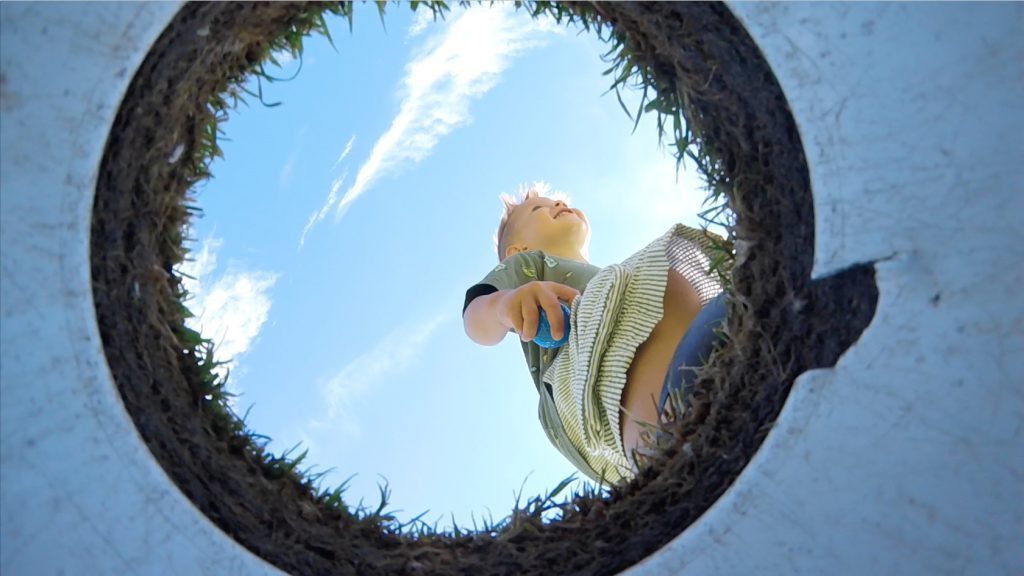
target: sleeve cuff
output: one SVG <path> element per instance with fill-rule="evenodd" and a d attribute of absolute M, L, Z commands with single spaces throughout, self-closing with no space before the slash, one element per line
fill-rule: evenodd
<path fill-rule="evenodd" d="M 464 314 L 470 303 L 476 298 L 497 292 L 497 288 L 488 284 L 477 284 L 467 290 L 462 313 Z"/>

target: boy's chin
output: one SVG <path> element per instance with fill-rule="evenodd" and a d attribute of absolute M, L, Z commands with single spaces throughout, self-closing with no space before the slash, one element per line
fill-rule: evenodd
<path fill-rule="evenodd" d="M 556 220 L 559 225 L 568 230 L 577 230 L 584 233 L 587 231 L 588 227 L 587 223 L 576 215 L 564 214 Z"/>

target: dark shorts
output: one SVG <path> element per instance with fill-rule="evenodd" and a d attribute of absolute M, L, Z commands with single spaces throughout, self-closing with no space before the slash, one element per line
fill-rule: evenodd
<path fill-rule="evenodd" d="M 723 292 L 705 304 L 683 336 L 677 346 L 661 391 L 658 404 L 659 414 L 663 414 L 670 392 L 681 391 L 684 405 L 688 407 L 698 369 L 702 366 L 710 355 L 717 341 L 725 339 L 724 335 L 715 331 L 723 326 L 727 310 L 725 293 Z"/>

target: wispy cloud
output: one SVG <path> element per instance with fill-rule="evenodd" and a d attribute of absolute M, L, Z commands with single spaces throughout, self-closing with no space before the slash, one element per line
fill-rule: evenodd
<path fill-rule="evenodd" d="M 344 184 L 348 174 L 348 170 L 346 168 L 340 177 L 335 178 L 331 185 L 326 203 L 318 210 L 312 213 L 305 226 L 300 237 L 299 249 L 301 249 L 304 244 L 306 236 L 310 230 L 326 216 L 330 209 L 337 201 L 340 190 Z M 353 134 L 348 141 L 332 168 L 333 172 L 347 157 L 351 153 L 355 140 L 355 135 Z"/>
<path fill-rule="evenodd" d="M 345 146 L 332 168 L 332 170 L 336 169 L 341 163 L 351 152 L 354 145 L 355 139 L 355 135 L 353 134 L 348 141 Z"/>
<path fill-rule="evenodd" d="M 278 278 L 275 273 L 257 270 L 240 270 L 232 266 L 224 273 L 216 274 L 217 264 L 217 253 L 223 244 L 222 240 L 212 237 L 203 241 L 200 249 L 193 252 L 192 261 L 183 263 L 179 268 L 179 272 L 192 277 L 183 279 L 184 288 L 191 294 L 187 305 L 195 316 L 188 321 L 189 326 L 197 330 L 205 337 L 214 340 L 216 359 L 228 362 L 219 370 L 236 370 L 240 356 L 245 354 L 259 334 L 268 317 L 272 302 L 269 293 Z"/>
<path fill-rule="evenodd" d="M 402 326 L 383 338 L 367 352 L 351 360 L 321 387 L 322 400 L 326 409 L 323 417 L 310 422 L 310 428 L 336 430 L 352 437 L 359 437 L 360 431 L 355 404 L 356 400 L 386 378 L 399 374 L 418 358 L 429 338 L 444 321 L 444 314 L 417 324 Z"/>
<path fill-rule="evenodd" d="M 288 157 L 279 174 L 279 188 L 284 189 L 289 188 L 296 163 L 302 150 L 302 145 L 309 127 L 307 123 L 295 133 Z"/>
<path fill-rule="evenodd" d="M 272 57 L 276 59 L 278 63 L 279 67 L 283 68 L 295 60 L 295 56 L 287 49 L 282 49 L 273 52 Z"/>
<path fill-rule="evenodd" d="M 279 175 L 279 187 L 284 189 L 289 187 L 294 167 L 297 157 L 297 153 L 293 151 L 288 157 Z"/>
<path fill-rule="evenodd" d="M 412 38 L 417 36 L 425 30 L 427 26 L 434 22 L 434 16 L 432 11 L 428 9 L 417 10 L 413 23 L 410 26 L 408 32 L 408 37 Z"/>
<path fill-rule="evenodd" d="M 486 93 L 498 83 L 502 74 L 516 55 L 541 44 L 541 33 L 559 30 L 551 24 L 536 22 L 527 15 L 515 11 L 510 2 L 485 8 L 476 8 L 464 11 L 443 27 L 439 37 L 428 38 L 421 49 L 423 53 L 407 65 L 401 91 L 403 98 L 398 112 L 387 131 L 376 141 L 367 159 L 360 167 L 352 184 L 339 199 L 335 193 L 342 179 L 335 179 L 326 204 L 311 218 L 302 237 L 333 207 L 336 221 L 340 220 L 350 206 L 382 176 L 400 171 L 403 167 L 426 158 L 440 139 L 471 119 L 468 104 Z M 414 23 L 411 32 L 419 25 Z"/>
<path fill-rule="evenodd" d="M 202 290 L 202 282 L 210 275 L 217 265 L 217 251 L 222 247 L 223 243 L 221 239 L 210 237 L 203 241 L 199 249 L 190 251 L 188 260 L 179 265 L 178 270 L 183 276 L 182 281 L 183 287 L 190 295 L 194 306 Z"/>

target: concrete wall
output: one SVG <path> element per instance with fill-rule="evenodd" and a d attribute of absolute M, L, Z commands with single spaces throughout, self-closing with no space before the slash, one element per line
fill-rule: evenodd
<path fill-rule="evenodd" d="M 858 262 L 877 261 L 880 297 L 876 319 L 834 369 L 814 371 L 799 378 L 775 428 L 735 485 L 696 524 L 629 573 L 635 575 L 686 574 L 1007 574 L 1024 572 L 1024 395 L 1024 168 L 1024 4 L 736 4 L 732 8 L 760 45 L 790 100 L 810 164 L 816 215 L 815 274 L 820 277 Z M 7 574 L 249 574 L 278 573 L 220 532 L 177 491 L 142 442 L 124 409 L 107 369 L 95 321 L 89 282 L 88 239 L 92 196 L 103 145 L 123 92 L 150 45 L 178 8 L 178 4 L 5 4 L 0 4 L 0 241 L 2 267 L 0 360 L 0 572 Z"/>

